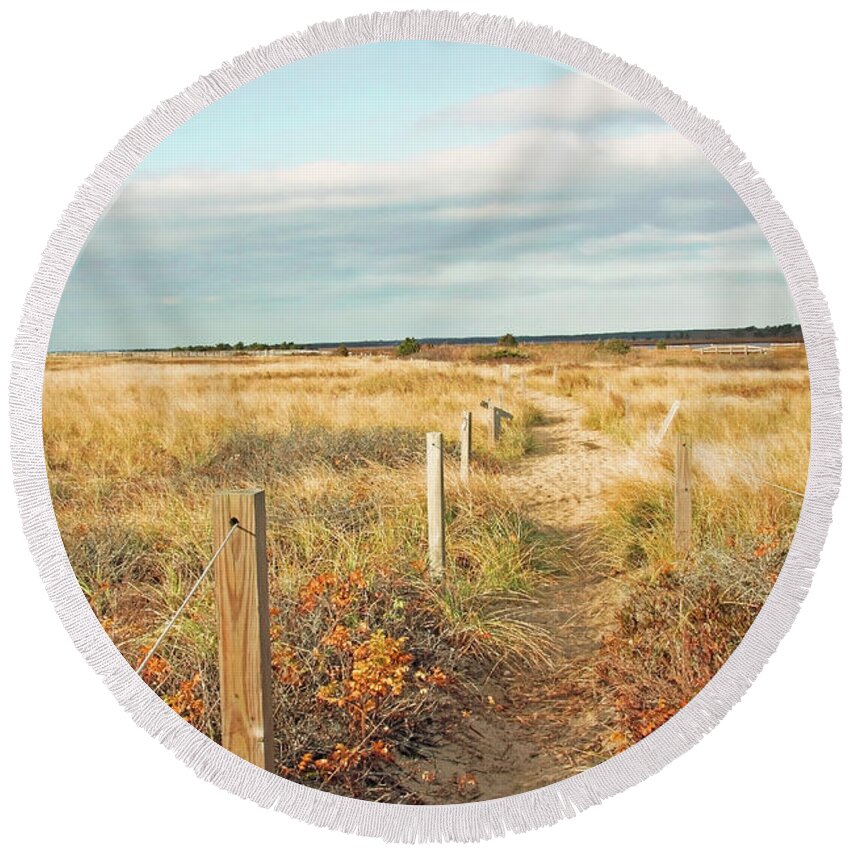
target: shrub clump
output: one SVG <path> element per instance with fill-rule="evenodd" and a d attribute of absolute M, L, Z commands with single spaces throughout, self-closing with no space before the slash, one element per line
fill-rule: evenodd
<path fill-rule="evenodd" d="M 396 349 L 397 356 L 406 357 L 418 353 L 421 349 L 421 345 L 419 341 L 412 337 L 408 337 L 399 343 Z"/>
<path fill-rule="evenodd" d="M 517 348 L 495 347 L 497 348 L 487 349 L 479 353 L 477 359 L 484 360 L 499 360 L 516 359 L 527 360 L 529 355 Z"/>
<path fill-rule="evenodd" d="M 599 340 L 596 345 L 596 351 L 605 354 L 612 354 L 622 356 L 628 354 L 631 350 L 631 345 L 626 341 L 621 339 L 613 338 L 611 339 Z"/>
<path fill-rule="evenodd" d="M 388 569 L 369 573 L 356 569 L 345 572 L 322 572 L 306 579 L 294 596 L 278 595 L 279 605 L 272 609 L 271 643 L 275 704 L 285 707 L 287 733 L 281 736 L 280 774 L 317 787 L 380 799 L 391 787 L 401 791 L 404 782 L 395 760 L 400 756 L 412 756 L 427 737 L 422 720 L 437 713 L 450 679 L 414 634 L 418 626 L 405 613 L 417 610 L 415 588 L 401 589 Z"/>
<path fill-rule="evenodd" d="M 618 750 L 637 742 L 669 719 L 706 685 L 739 644 L 774 584 L 790 544 L 791 532 L 768 525 L 752 536 L 734 541 L 734 549 L 707 548 L 695 553 L 691 560 L 678 565 L 669 562 L 655 563 L 638 582 L 620 611 L 615 629 L 604 640 L 595 674 L 616 714 L 617 727 L 612 740 Z"/>

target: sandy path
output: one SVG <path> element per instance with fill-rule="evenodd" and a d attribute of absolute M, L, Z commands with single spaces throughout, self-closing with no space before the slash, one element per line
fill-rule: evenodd
<path fill-rule="evenodd" d="M 613 444 L 609 437 L 581 426 L 582 407 L 571 399 L 531 390 L 527 397 L 543 415 L 543 423 L 534 428 L 534 450 L 511 466 L 500 478 L 524 510 L 564 552 L 564 572 L 549 578 L 539 592 L 515 613 L 517 617 L 540 628 L 551 637 L 550 669 L 519 671 L 486 680 L 482 688 L 482 705 L 473 707 L 467 718 L 456 726 L 430 762 L 438 781 L 421 792 L 430 802 L 464 799 L 488 799 L 527 791 L 571 775 L 601 760 L 599 741 L 604 736 L 608 719 L 605 710 L 584 704 L 563 687 L 582 670 L 592 666 L 603 635 L 612 627 L 622 586 L 598 567 L 588 526 L 601 509 L 604 488 L 616 476 L 628 450 Z M 476 776 L 476 784 L 463 792 L 464 776 Z"/>
<path fill-rule="evenodd" d="M 583 410 L 579 404 L 571 399 L 537 392 L 529 392 L 527 398 L 543 415 L 544 423 L 534 429 L 535 448 L 532 452 L 512 466 L 501 478 L 521 501 L 524 508 L 542 525 L 567 532 L 592 520 L 598 511 L 603 487 L 616 472 L 616 465 L 623 455 L 623 450 L 613 447 L 607 435 L 585 429 L 581 424 Z"/>

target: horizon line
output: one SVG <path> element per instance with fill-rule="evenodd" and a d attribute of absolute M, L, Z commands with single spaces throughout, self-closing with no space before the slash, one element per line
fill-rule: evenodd
<path fill-rule="evenodd" d="M 782 328 L 788 328 L 801 334 L 801 323 L 788 322 L 775 325 L 739 325 L 728 327 L 623 330 L 612 332 L 549 334 L 510 334 L 519 342 L 579 342 L 622 337 L 634 339 L 644 336 L 648 341 L 659 338 L 668 339 L 658 335 L 673 334 L 699 334 L 757 331 Z M 169 346 L 157 346 L 145 348 L 122 348 L 112 347 L 96 349 L 48 348 L 48 354 L 101 352 L 115 351 L 126 352 L 149 351 L 153 352 L 183 349 L 214 348 L 219 345 L 232 347 L 241 344 L 245 347 L 254 346 L 268 348 L 291 345 L 293 350 L 305 350 L 346 346 L 363 348 L 393 346 L 401 342 L 406 337 L 352 340 L 313 341 L 299 343 L 283 341 L 279 342 L 239 341 L 235 342 L 187 343 Z M 504 334 L 461 336 L 430 336 L 414 337 L 417 341 L 428 344 L 453 344 L 484 345 L 496 343 Z"/>

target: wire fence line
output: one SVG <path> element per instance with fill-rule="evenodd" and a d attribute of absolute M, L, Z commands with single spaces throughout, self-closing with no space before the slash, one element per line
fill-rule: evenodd
<path fill-rule="evenodd" d="M 238 522 L 234 522 L 217 549 L 196 580 L 186 596 L 168 622 L 159 636 L 135 671 L 139 675 L 152 657 L 197 590 L 232 536 L 240 526 Z"/>
<path fill-rule="evenodd" d="M 139 675 L 151 659 L 194 595 L 233 535 L 240 526 L 235 520 L 224 538 L 168 622 L 135 671 Z M 328 510 L 316 510 L 316 506 L 297 505 L 297 510 L 290 515 L 292 519 L 315 519 L 324 520 L 355 516 L 362 518 L 370 513 L 376 512 L 381 518 L 389 506 L 371 503 Z M 778 484 L 751 473 L 750 477 L 767 486 L 800 498 L 805 498 L 805 494 Z M 459 441 L 454 447 L 446 452 L 447 456 L 461 458 L 461 445 Z M 668 413 L 668 419 L 673 418 Z"/>
<path fill-rule="evenodd" d="M 805 493 L 804 493 L 787 488 L 783 486 L 762 478 L 756 475 L 752 474 L 752 478 L 766 485 L 801 498 L 805 498 Z"/>
<path fill-rule="evenodd" d="M 234 522 L 222 541 L 193 584 L 188 592 L 140 663 L 135 669 L 136 674 L 141 674 L 163 642 L 165 638 L 189 603 L 233 535 L 240 526 L 238 522 Z M 291 517 L 299 519 L 318 519 L 322 520 L 354 517 L 362 518 L 370 512 L 376 512 L 382 516 L 389 506 L 371 503 L 363 505 L 334 509 L 329 511 L 317 510 L 314 505 L 310 510 L 304 505 L 297 506 L 302 509 L 293 513 Z M 460 444 L 449 454 L 460 456 Z"/>
<path fill-rule="evenodd" d="M 655 450 L 659 449 L 677 413 L 681 407 L 681 401 L 675 400 L 672 404 L 663 422 L 658 431 L 654 434 L 648 431 L 648 441 L 651 448 Z M 748 477 L 765 485 L 801 498 L 805 498 L 805 494 L 801 492 L 788 488 L 761 477 L 753 473 L 749 473 Z"/>

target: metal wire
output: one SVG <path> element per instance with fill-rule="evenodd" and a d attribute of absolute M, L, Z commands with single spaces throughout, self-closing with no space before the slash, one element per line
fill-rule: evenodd
<path fill-rule="evenodd" d="M 240 526 L 236 521 L 231 527 L 218 548 L 199 576 L 182 602 L 164 628 L 162 632 L 135 671 L 139 675 L 153 656 L 159 646 L 180 615 L 223 550 L 230 538 Z"/>
<path fill-rule="evenodd" d="M 774 488 L 805 499 L 805 494 L 779 485 L 755 475 L 752 475 L 752 477 L 764 484 Z"/>

